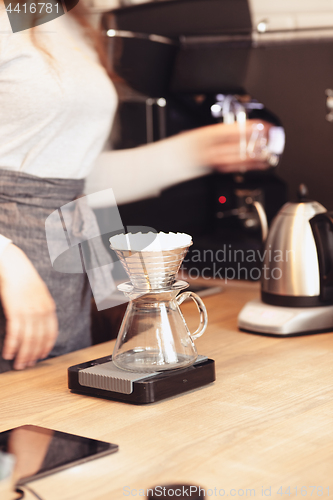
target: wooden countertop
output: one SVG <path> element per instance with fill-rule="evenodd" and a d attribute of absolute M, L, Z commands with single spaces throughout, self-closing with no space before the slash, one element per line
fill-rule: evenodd
<path fill-rule="evenodd" d="M 204 298 L 209 316 L 209 325 L 205 334 L 195 342 L 199 352 L 215 359 L 217 380 L 214 384 L 152 405 L 135 406 L 70 393 L 67 387 L 67 367 L 112 353 L 113 341 L 47 361 L 23 372 L 10 372 L 1 375 L 0 431 L 26 424 L 34 424 L 119 444 L 119 452 L 30 483 L 31 487 L 45 500 L 117 500 L 142 496 L 142 490 L 158 485 L 177 483 L 198 485 L 209 490 L 209 498 L 222 498 L 222 489 L 230 497 L 287 499 L 297 497 L 327 498 L 333 491 L 333 333 L 290 338 L 271 338 L 237 331 L 237 315 L 243 305 L 260 293 L 257 284 L 233 283 L 224 287 L 224 293 Z M 198 320 L 194 304 L 187 303 L 181 307 L 191 329 L 195 328 Z"/>

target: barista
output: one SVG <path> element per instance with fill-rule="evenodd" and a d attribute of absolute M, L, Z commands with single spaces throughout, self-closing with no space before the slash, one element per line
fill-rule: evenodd
<path fill-rule="evenodd" d="M 109 133 L 117 102 L 114 87 L 104 67 L 105 56 L 99 35 L 90 27 L 83 6 L 79 4 L 67 14 L 49 22 L 47 31 L 41 26 L 19 33 L 12 34 L 3 0 L 0 1 L 0 106 L 2 117 L 0 124 L 0 262 L 0 296 L 2 307 L 0 314 L 0 372 L 12 369 L 23 369 L 48 356 L 55 356 L 90 345 L 90 288 L 85 274 L 58 274 L 51 266 L 45 235 L 45 219 L 56 209 L 80 196 L 83 191 L 84 180 L 101 151 Z M 171 184 L 202 175 L 207 167 L 230 171 L 239 169 L 239 134 L 237 124 L 227 125 L 219 124 L 183 133 L 178 136 L 132 150 L 103 153 L 96 165 L 108 177 L 107 186 L 113 186 L 118 203 L 149 195 Z M 266 168 L 248 159 L 246 168 Z M 119 180 L 118 172 L 125 173 L 126 182 Z"/>

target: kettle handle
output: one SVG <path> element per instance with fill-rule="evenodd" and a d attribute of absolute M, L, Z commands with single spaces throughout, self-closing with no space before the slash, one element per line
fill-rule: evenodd
<path fill-rule="evenodd" d="M 191 298 L 195 303 L 198 309 L 200 316 L 200 322 L 199 326 L 196 331 L 192 334 L 190 334 L 193 340 L 199 338 L 203 334 L 207 327 L 208 323 L 208 317 L 206 308 L 202 300 L 198 295 L 190 291 L 186 291 L 188 292 L 184 292 L 176 297 L 177 304 L 181 305 L 186 299 Z"/>
<path fill-rule="evenodd" d="M 311 226 L 317 250 L 320 279 L 320 298 L 323 303 L 333 303 L 333 212 L 325 212 L 316 215 L 309 221 Z"/>
<path fill-rule="evenodd" d="M 266 241 L 268 233 L 268 225 L 267 218 L 265 210 L 263 206 L 260 202 L 254 200 L 253 205 L 257 212 L 259 218 L 261 229 L 262 240 L 263 244 Z"/>

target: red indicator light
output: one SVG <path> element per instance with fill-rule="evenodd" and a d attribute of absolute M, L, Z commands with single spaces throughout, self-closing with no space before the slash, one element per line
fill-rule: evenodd
<path fill-rule="evenodd" d="M 219 203 L 223 204 L 227 201 L 225 196 L 220 196 L 219 199 Z"/>

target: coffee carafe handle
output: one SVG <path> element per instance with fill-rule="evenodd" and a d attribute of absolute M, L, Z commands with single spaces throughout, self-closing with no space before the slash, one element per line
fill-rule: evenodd
<path fill-rule="evenodd" d="M 193 340 L 199 338 L 203 334 L 207 327 L 208 323 L 208 317 L 206 308 L 202 300 L 198 295 L 190 291 L 186 291 L 188 292 L 184 292 L 176 297 L 177 304 L 181 305 L 186 299 L 191 298 L 195 303 L 198 309 L 200 316 L 200 322 L 199 326 L 196 331 L 192 334 L 190 334 Z"/>
<path fill-rule="evenodd" d="M 323 303 L 333 303 L 333 212 L 325 212 L 316 215 L 309 221 L 311 226 L 317 250 L 319 268 L 320 278 L 320 298 Z"/>

